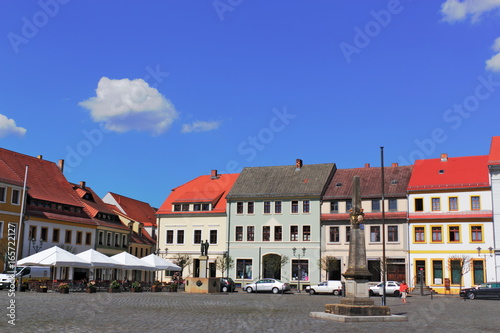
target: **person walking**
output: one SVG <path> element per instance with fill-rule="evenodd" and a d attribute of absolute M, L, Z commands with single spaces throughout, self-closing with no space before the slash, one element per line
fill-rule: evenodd
<path fill-rule="evenodd" d="M 403 303 L 407 303 L 406 299 L 409 287 L 408 286 L 405 282 L 406 281 L 402 281 L 402 282 L 399 289 L 401 295 L 401 299 Z"/>

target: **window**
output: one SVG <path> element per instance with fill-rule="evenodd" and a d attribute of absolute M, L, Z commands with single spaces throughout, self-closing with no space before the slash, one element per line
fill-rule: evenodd
<path fill-rule="evenodd" d="M 0 239 L 4 238 L 3 237 L 3 230 L 4 222 L 2 221 L 0 221 Z"/>
<path fill-rule="evenodd" d="M 458 209 L 458 198 L 456 197 L 450 197 L 449 200 L 449 210 L 452 211 L 457 211 Z"/>
<path fill-rule="evenodd" d="M 83 233 L 81 231 L 77 231 L 76 234 L 76 243 L 77 245 L 81 245 L 83 241 Z"/>
<path fill-rule="evenodd" d="M 441 285 L 444 283 L 443 278 L 443 261 L 441 260 L 434 260 L 432 261 L 433 279 L 433 283 L 436 285 Z"/>
<path fill-rule="evenodd" d="M 120 235 L 116 233 L 114 235 L 114 245 L 115 247 L 119 247 L 119 245 Z M 77 236 L 78 238 L 78 235 Z"/>
<path fill-rule="evenodd" d="M 290 226 L 290 241 L 298 241 L 298 226 Z"/>
<path fill-rule="evenodd" d="M 479 210 L 481 209 L 480 204 L 480 197 L 478 196 L 472 196 L 471 199 L 471 210 Z"/>
<path fill-rule="evenodd" d="M 433 198 L 431 199 L 432 205 L 432 211 L 439 211 L 441 210 L 440 205 L 440 198 Z"/>
<path fill-rule="evenodd" d="M 263 230 L 262 239 L 264 241 L 270 241 L 270 226 L 263 226 Z"/>
<path fill-rule="evenodd" d="M 174 230 L 166 230 L 166 244 L 173 244 L 174 240 L 173 242 L 174 236 Z"/>
<path fill-rule="evenodd" d="M 65 243 L 70 244 L 71 242 L 72 235 L 72 231 L 70 230 L 66 230 L 65 235 Z"/>
<path fill-rule="evenodd" d="M 380 226 L 370 226 L 370 242 L 380 242 Z"/>
<path fill-rule="evenodd" d="M 474 260 L 472 264 L 473 268 L 473 274 L 474 284 L 478 285 L 479 284 L 484 283 L 484 270 L 483 261 L 481 260 Z"/>
<path fill-rule="evenodd" d="M 112 235 L 109 231 L 107 234 L 107 246 L 111 246 Z"/>
<path fill-rule="evenodd" d="M 92 233 L 88 232 L 86 232 L 85 239 L 85 245 L 91 245 L 92 239 Z M 124 243 L 122 238 L 122 244 Z"/>
<path fill-rule="evenodd" d="M 459 226 L 449 226 L 449 242 L 460 242 L 460 231 Z"/>
<path fill-rule="evenodd" d="M 299 280 L 304 281 L 309 281 L 308 268 L 308 260 L 302 260 L 304 259 L 299 260 L 296 259 L 292 260 L 292 280 L 297 281 Z"/>
<path fill-rule="evenodd" d="M 471 226 L 471 241 L 474 242 L 481 242 L 483 241 L 482 232 L 482 226 L 473 226 L 475 225 Z"/>
<path fill-rule="evenodd" d="M 396 211 L 398 210 L 397 203 L 397 199 L 389 199 L 389 211 Z"/>
<path fill-rule="evenodd" d="M 349 243 L 350 241 L 350 226 L 346 226 L 346 243 Z"/>
<path fill-rule="evenodd" d="M 254 232 L 255 234 L 255 230 L 254 226 L 247 226 L 247 241 L 254 241 L 254 236 L 255 238 Z"/>
<path fill-rule="evenodd" d="M 194 244 L 201 244 L 202 238 L 202 231 L 200 230 L 194 230 Z"/>
<path fill-rule="evenodd" d="M 237 273 L 236 279 L 252 279 L 252 259 L 237 259 L 236 267 Z"/>
<path fill-rule="evenodd" d="M 59 242 L 60 234 L 60 230 L 58 229 L 53 229 L 52 240 L 52 242 L 57 243 Z"/>
<path fill-rule="evenodd" d="M 347 200 L 346 203 L 346 212 L 349 212 L 352 207 L 352 200 Z"/>
<path fill-rule="evenodd" d="M 98 235 L 98 243 L 99 245 L 103 245 L 104 239 L 103 240 L 104 234 L 101 230 Z"/>
<path fill-rule="evenodd" d="M 264 204 L 264 214 L 270 214 L 271 212 L 271 202 L 269 201 L 265 201 Z"/>
<path fill-rule="evenodd" d="M 29 240 L 34 239 L 38 238 L 37 237 L 37 226 L 30 226 L 29 233 Z"/>
<path fill-rule="evenodd" d="M 217 234 L 218 234 L 217 230 L 210 230 L 209 243 L 212 244 L 216 244 L 218 243 L 218 239 Z"/>
<path fill-rule="evenodd" d="M 0 202 L 5 202 L 6 200 L 5 201 L 6 195 L 6 187 L 0 187 Z"/>
<path fill-rule="evenodd" d="M 338 226 L 334 226 L 329 228 L 329 242 L 333 242 L 336 243 L 340 242 L 340 237 L 339 228 Z"/>
<path fill-rule="evenodd" d="M 235 240 L 238 241 L 242 241 L 243 239 L 243 227 L 241 226 L 236 226 L 235 231 Z"/>
<path fill-rule="evenodd" d="M 398 226 L 388 226 L 388 242 L 397 242 L 399 241 L 398 232 Z"/>
<path fill-rule="evenodd" d="M 42 241 L 47 242 L 48 238 L 48 228 L 46 227 L 42 227 L 41 229 L 41 233 L 40 238 Z"/>
<path fill-rule="evenodd" d="M 282 241 L 282 226 L 275 226 L 274 229 L 274 241 Z"/>
<path fill-rule="evenodd" d="M 209 211 L 210 209 L 210 205 L 211 204 L 205 203 L 203 204 L 202 205 L 202 211 Z"/>
<path fill-rule="evenodd" d="M 125 248 L 127 247 L 127 235 L 122 235 L 122 247 Z"/>
<path fill-rule="evenodd" d="M 292 201 L 291 204 L 291 213 L 294 214 L 298 213 L 298 201 Z"/>
<path fill-rule="evenodd" d="M 201 204 L 197 203 L 198 204 L 194 204 L 193 207 L 193 211 L 201 211 Z"/>
<path fill-rule="evenodd" d="M 452 259 L 451 261 L 450 259 L 451 277 L 451 284 L 455 284 L 457 285 L 461 283 L 462 269 L 462 263 L 460 259 Z"/>
<path fill-rule="evenodd" d="M 423 203 L 423 199 L 421 198 L 415 198 L 414 202 L 415 206 L 415 212 L 420 212 L 424 210 Z"/>
<path fill-rule="evenodd" d="M 372 200 L 371 203 L 372 209 L 371 207 L 372 212 L 379 212 L 380 210 L 380 200 Z"/>
<path fill-rule="evenodd" d="M 247 205 L 247 214 L 254 214 L 254 202 L 248 202 Z"/>
<path fill-rule="evenodd" d="M 16 189 L 13 189 L 12 192 L 12 198 L 11 203 L 17 205 L 19 204 L 20 191 Z"/>
<path fill-rule="evenodd" d="M 337 213 L 339 212 L 338 201 L 334 201 L 330 202 L 330 213 Z"/>
<path fill-rule="evenodd" d="M 309 213 L 310 211 L 310 201 L 308 200 L 304 200 L 303 203 L 303 213 Z"/>
<path fill-rule="evenodd" d="M 311 227 L 309 226 L 303 226 L 303 241 L 310 241 L 311 239 Z"/>
<path fill-rule="evenodd" d="M 442 236 L 442 227 L 440 226 L 433 226 L 431 227 L 432 237 L 432 242 L 441 242 L 443 241 Z"/>
<path fill-rule="evenodd" d="M 189 211 L 189 206 L 191 205 L 187 204 L 182 204 L 182 211 Z"/>
<path fill-rule="evenodd" d="M 421 242 L 419 243 L 425 242 L 425 227 L 424 227 L 418 226 L 420 227 L 414 227 L 414 242 Z"/>
<path fill-rule="evenodd" d="M 184 244 L 184 230 L 177 230 L 177 244 Z"/>
<path fill-rule="evenodd" d="M 275 214 L 281 214 L 282 212 L 282 202 L 280 201 L 276 201 L 275 204 Z"/>

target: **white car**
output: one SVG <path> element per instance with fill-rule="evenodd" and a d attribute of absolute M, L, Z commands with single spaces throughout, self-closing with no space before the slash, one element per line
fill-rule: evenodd
<path fill-rule="evenodd" d="M 337 296 L 342 294 L 342 285 L 341 281 L 334 280 L 330 280 L 328 281 L 324 281 L 319 284 L 315 285 L 307 286 L 306 288 L 306 292 L 308 292 L 312 295 L 318 293 L 328 293 L 333 294 Z"/>
<path fill-rule="evenodd" d="M 258 292 L 271 292 L 275 294 L 282 292 L 291 290 L 290 285 L 279 280 L 270 278 L 265 278 L 252 283 L 248 284 L 243 288 L 247 293 Z"/>
<path fill-rule="evenodd" d="M 400 292 L 399 293 L 400 283 L 396 281 L 387 281 L 385 292 L 386 295 L 390 295 L 399 296 Z M 370 296 L 377 295 L 381 296 L 383 293 L 383 282 L 381 282 L 376 285 L 369 288 L 369 292 Z"/>

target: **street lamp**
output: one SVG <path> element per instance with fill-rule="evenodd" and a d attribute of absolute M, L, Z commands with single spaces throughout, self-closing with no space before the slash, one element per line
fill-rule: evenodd
<path fill-rule="evenodd" d="M 35 252 L 35 253 L 39 253 L 38 252 L 43 246 L 43 241 L 41 238 L 38 242 L 38 246 L 36 243 L 37 242 L 35 238 L 32 238 L 31 241 L 32 246 Z"/>
<path fill-rule="evenodd" d="M 300 286 L 300 282 L 302 277 L 301 262 L 301 257 L 300 253 L 296 254 L 297 250 L 295 247 L 291 250 L 293 250 L 293 255 L 298 258 L 298 293 L 302 292 L 301 291 Z M 304 246 L 302 249 L 302 257 L 305 256 L 306 249 Z"/>
<path fill-rule="evenodd" d="M 486 263 L 487 259 L 487 255 L 486 253 L 484 254 L 481 253 L 482 248 L 481 247 L 477 247 L 478 255 L 480 258 L 482 254 L 484 258 L 484 269 L 485 281 L 483 282 L 487 282 L 487 271 L 486 269 L 487 265 Z M 493 252 L 493 248 L 491 246 L 488 248 L 490 257 L 492 257 Z"/>

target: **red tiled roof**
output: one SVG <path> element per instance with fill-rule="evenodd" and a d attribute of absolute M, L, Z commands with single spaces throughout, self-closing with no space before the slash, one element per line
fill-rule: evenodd
<path fill-rule="evenodd" d="M 434 159 L 416 160 L 408 187 L 409 191 L 436 189 L 478 188 L 483 187 L 489 187 L 489 174 L 487 166 L 488 162 L 488 155 L 478 156 L 457 157 L 441 159 L 441 158 Z"/>
<path fill-rule="evenodd" d="M 172 206 L 174 202 L 195 202 L 199 202 L 200 198 L 215 200 L 212 211 L 202 213 L 224 213 L 226 210 L 226 199 L 225 197 L 230 190 L 237 178 L 239 174 L 221 174 L 214 178 L 209 175 L 200 176 L 174 189 L 158 210 L 157 214 L 172 214 Z M 191 211 L 189 212 L 174 212 L 176 214 L 195 213 Z M 220 198 L 218 202 L 216 198 Z"/>
<path fill-rule="evenodd" d="M 27 164 L 29 168 L 27 180 L 28 194 L 33 198 L 58 203 L 81 207 L 83 206 L 77 199 L 72 191 L 71 186 L 55 163 L 41 159 L 25 155 L 4 149 L 0 147 L 0 170 L 4 176 L 20 181 L 24 181 L 24 176 Z"/>
<path fill-rule="evenodd" d="M 150 204 L 134 199 L 124 196 L 109 192 L 119 206 L 118 208 L 124 213 L 129 216 L 134 220 L 142 223 L 146 226 L 156 226 L 156 210 Z"/>
<path fill-rule="evenodd" d="M 488 160 L 488 164 L 491 165 L 496 165 L 500 164 L 500 136 L 496 136 L 492 138 L 489 155 Z"/>
<path fill-rule="evenodd" d="M 339 214 L 321 214 L 321 221 L 338 221 L 343 220 L 350 221 L 350 217 L 349 213 L 343 213 Z M 406 219 L 408 213 L 404 212 L 385 212 L 385 219 L 391 220 L 398 219 Z M 366 221 L 373 220 L 382 220 L 382 213 L 365 213 L 364 218 Z"/>
<path fill-rule="evenodd" d="M 327 200 L 331 199 L 352 198 L 352 181 L 354 176 L 359 176 L 361 193 L 362 198 L 381 198 L 381 167 L 366 167 L 364 168 L 342 169 L 337 169 L 324 195 L 323 199 Z M 412 170 L 412 166 L 393 166 L 384 168 L 384 193 L 385 197 L 405 197 L 407 185 L 411 175 Z"/>

